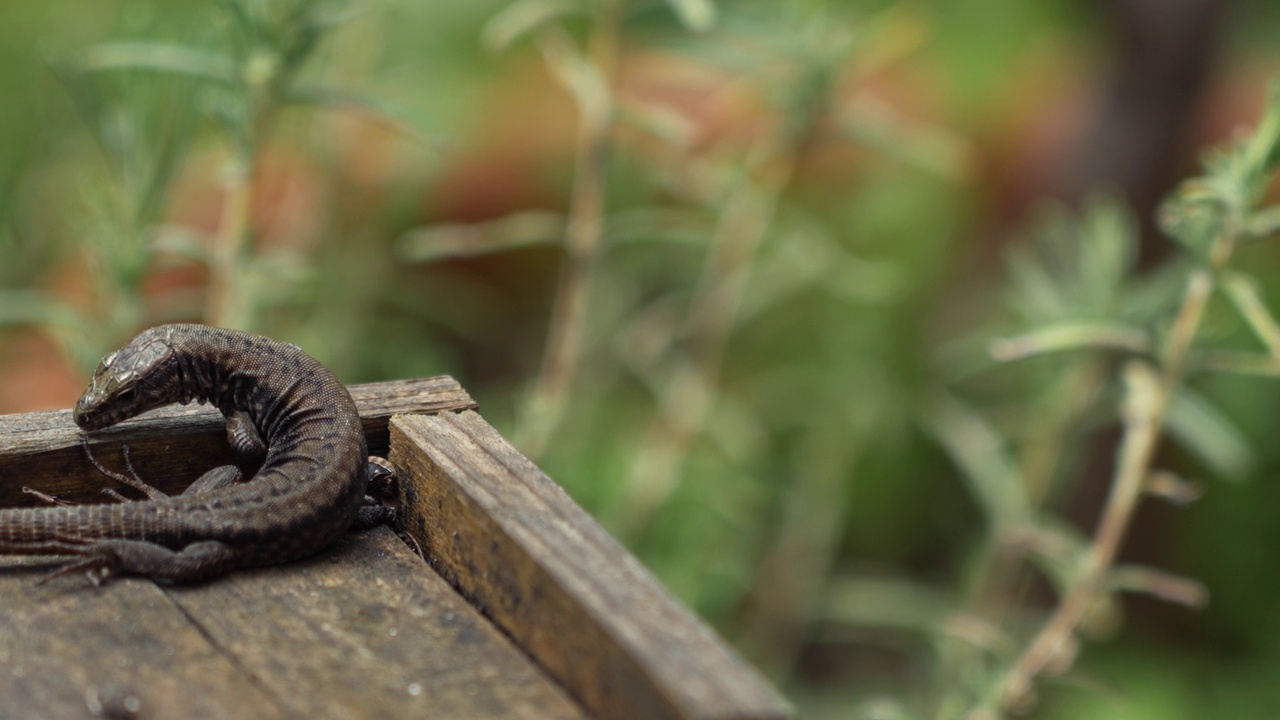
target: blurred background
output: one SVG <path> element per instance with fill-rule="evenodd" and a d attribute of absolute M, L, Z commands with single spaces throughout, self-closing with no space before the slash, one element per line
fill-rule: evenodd
<path fill-rule="evenodd" d="M 1156 228 L 1157 206 L 1180 179 L 1196 174 L 1201 151 L 1256 123 L 1277 70 L 1280 5 L 1240 0 L 919 0 L 472 0 L 468 2 L 265 0 L 177 3 L 154 0 L 42 0 L 0 6 L 0 413 L 71 407 L 98 359 L 147 325 L 186 320 L 240 327 L 298 343 L 351 383 L 452 373 L 494 423 L 784 690 L 805 718 L 959 718 L 1056 599 L 1051 581 L 1001 562 L 990 513 L 1011 493 L 1029 498 L 1071 538 L 1088 537 L 1106 495 L 1116 440 L 1114 363 L 1101 356 L 997 365 L 989 344 L 1052 317 L 1129 317 L 1156 324 L 1182 289 L 1165 278 L 1180 253 Z M 1145 501 L 1121 557 L 1199 580 L 1211 598 L 1199 611 L 1137 595 L 1098 604 L 1076 666 L 1040 686 L 1035 718 L 1273 718 L 1280 709 L 1279 449 L 1280 389 L 1259 378 L 1203 377 L 1160 462 L 1203 481 L 1204 497 L 1186 507 Z M 1276 297 L 1280 255 L 1260 245 L 1245 254 L 1265 297 Z M 1229 344 L 1248 333 L 1220 318 L 1208 334 Z"/>

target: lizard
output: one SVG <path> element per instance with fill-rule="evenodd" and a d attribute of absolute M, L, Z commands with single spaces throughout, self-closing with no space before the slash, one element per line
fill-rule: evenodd
<path fill-rule="evenodd" d="M 193 324 L 171 324 L 146 329 L 123 347 L 103 358 L 71 414 L 75 423 L 88 435 L 153 408 L 172 403 L 209 402 L 225 416 L 227 439 L 244 466 L 261 465 L 249 478 L 234 464 L 209 470 L 180 495 L 168 496 L 138 480 L 130 485 L 147 493 L 150 499 L 122 503 L 0 509 L 0 555 L 71 556 L 72 560 L 43 580 L 82 570 L 95 586 L 114 574 L 125 573 L 178 583 L 199 582 L 238 568 L 279 564 L 312 555 L 345 533 L 361 515 L 363 525 L 377 524 L 364 515 L 367 489 L 371 472 L 382 473 L 385 466 L 370 463 L 365 437 L 353 398 L 333 373 L 296 346 L 251 333 Z"/>

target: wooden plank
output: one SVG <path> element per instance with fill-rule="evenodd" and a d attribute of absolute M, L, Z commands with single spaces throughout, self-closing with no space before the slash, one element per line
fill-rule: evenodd
<path fill-rule="evenodd" d="M 406 529 L 421 543 L 431 564 L 502 628 L 597 717 L 702 720 L 771 720 L 790 717 L 788 705 L 708 628 L 681 606 L 644 568 L 543 473 L 472 411 L 428 416 L 396 416 L 391 423 L 392 460 L 402 470 Z"/>
<path fill-rule="evenodd" d="M 197 719 L 248 718 L 282 718 L 286 716 L 260 687 L 236 667 L 234 661 L 209 644 L 159 587 L 145 580 L 121 579 L 94 591 L 74 581 L 37 586 L 34 582 L 52 567 L 47 561 L 7 560 L 0 572 L 0 718 L 90 718 L 88 703 L 94 693 L 112 705 L 138 701 L 141 717 L 180 717 Z M 235 706 L 228 706 L 227 697 L 236 698 Z"/>
<path fill-rule="evenodd" d="M 49 568 L 48 560 L 11 560 L 0 572 L 0 717 L 87 717 L 86 694 L 94 692 L 137 702 L 139 717 L 227 718 L 456 718 L 460 720 L 585 720 L 582 710 L 506 638 L 390 532 L 384 529 L 350 537 L 316 558 L 279 567 L 238 572 L 201 586 L 158 586 L 145 580 L 121 579 L 95 590 L 70 576 L 40 587 L 33 581 Z"/>
<path fill-rule="evenodd" d="M 72 421 L 70 410 L 0 416 L 0 507 L 41 504 L 22 488 L 28 487 L 75 502 L 102 502 L 101 488 L 122 490 L 91 467 L 80 445 L 82 434 Z M 179 492 L 207 469 L 234 461 L 225 439 L 222 415 L 214 408 L 198 405 L 160 408 L 91 436 L 94 453 L 106 466 L 121 469 L 120 445 L 128 444 L 133 464 L 145 480 L 170 493 Z M 428 378 L 359 385 L 350 388 L 362 417 L 371 452 L 385 456 L 388 450 L 388 421 L 393 414 L 407 412 L 436 412 L 474 408 L 475 403 L 452 377 L 440 376 Z"/>

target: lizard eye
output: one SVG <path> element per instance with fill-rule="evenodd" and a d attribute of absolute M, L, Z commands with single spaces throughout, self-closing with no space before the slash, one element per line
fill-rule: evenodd
<path fill-rule="evenodd" d="M 130 387 L 120 391 L 117 396 L 117 401 L 124 403 L 131 403 L 134 399 L 136 393 L 134 388 Z"/>

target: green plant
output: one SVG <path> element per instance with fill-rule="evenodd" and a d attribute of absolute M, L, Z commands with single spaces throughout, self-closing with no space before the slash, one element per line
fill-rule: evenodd
<path fill-rule="evenodd" d="M 1135 267 L 1136 229 L 1120 206 L 1095 201 L 1078 222 L 1059 212 L 1037 236 L 1038 246 L 1011 255 L 1010 336 L 988 346 L 1002 369 L 984 362 L 955 364 L 968 370 L 923 407 L 921 423 L 955 461 L 984 520 L 984 538 L 967 563 L 962 586 L 954 593 L 895 581 L 846 579 L 836 589 L 835 617 L 851 622 L 921 631 L 934 642 L 938 671 L 932 702 L 917 708 L 921 716 L 979 720 L 1034 708 L 1041 679 L 1066 675 L 1076 664 L 1081 638 L 1109 632 L 1115 625 L 1118 593 L 1139 592 L 1198 609 L 1209 593 L 1200 583 L 1150 567 L 1117 564 L 1117 556 L 1141 499 L 1150 495 L 1182 504 L 1198 497 L 1198 486 L 1157 464 L 1161 439 L 1171 438 L 1220 476 L 1240 476 L 1249 470 L 1250 452 L 1238 429 L 1195 388 L 1201 375 L 1217 371 L 1271 376 L 1280 368 L 1280 331 L 1253 278 L 1230 263 L 1238 246 L 1272 236 L 1277 208 L 1261 204 L 1280 158 L 1280 91 L 1278 87 L 1254 133 L 1207 157 L 1204 175 L 1180 185 L 1161 210 L 1161 225 L 1182 250 L 1158 270 L 1141 275 Z M 1055 516 L 1054 510 L 1101 428 L 1117 421 L 1120 433 L 1107 500 L 1093 534 L 1085 536 Z M 1045 618 L 1036 611 L 1030 591 L 1035 570 L 1057 593 L 1057 604 Z M 1253 334 L 1264 352 L 1228 350 L 1232 312 Z"/>

